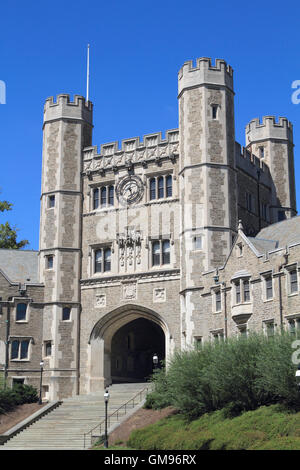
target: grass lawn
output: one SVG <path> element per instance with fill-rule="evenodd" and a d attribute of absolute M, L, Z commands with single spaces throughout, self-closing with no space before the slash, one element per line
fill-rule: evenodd
<path fill-rule="evenodd" d="M 146 450 L 190 450 L 300 450 L 300 412 L 296 413 L 289 412 L 280 405 L 262 406 L 254 411 L 246 412 L 236 418 L 225 418 L 222 410 L 204 415 L 189 423 L 179 414 L 168 417 L 146 427 L 132 432 L 126 446 L 131 449 Z"/>

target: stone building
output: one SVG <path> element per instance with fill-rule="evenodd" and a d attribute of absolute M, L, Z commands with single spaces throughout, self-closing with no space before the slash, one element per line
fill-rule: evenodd
<path fill-rule="evenodd" d="M 300 313 L 298 263 L 300 259 L 300 219 L 296 215 L 296 207 L 292 124 L 285 118 L 266 117 L 252 120 L 246 127 L 246 146 L 242 147 L 235 140 L 233 70 L 224 60 L 217 60 L 213 66 L 209 58 L 199 58 L 196 63 L 186 62 L 178 73 L 179 128 L 144 136 L 97 146 L 92 145 L 93 105 L 80 96 L 58 95 L 57 100 L 47 99 L 44 107 L 42 184 L 39 252 L 0 250 L 0 360 L 8 384 L 19 381 L 39 386 L 40 360 L 44 361 L 43 394 L 46 398 L 55 399 L 98 390 L 115 381 L 142 381 L 152 373 L 152 354 L 157 353 L 160 360 L 169 358 L 176 349 L 191 347 L 195 344 L 255 330 L 271 334 L 281 326 L 295 331 L 299 324 Z"/>

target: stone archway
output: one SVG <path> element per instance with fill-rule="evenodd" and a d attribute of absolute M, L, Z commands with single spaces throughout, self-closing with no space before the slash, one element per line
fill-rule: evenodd
<path fill-rule="evenodd" d="M 93 392 L 99 390 L 115 381 L 138 381 L 143 380 L 151 373 L 150 356 L 156 352 L 159 356 L 160 360 L 168 356 L 170 335 L 168 326 L 162 318 L 155 312 L 142 306 L 132 305 L 125 305 L 109 313 L 96 323 L 91 333 L 89 342 L 90 348 L 89 392 Z M 151 348 L 151 341 L 145 341 L 150 330 L 155 338 L 152 342 Z M 142 348 L 142 338 L 146 347 Z M 120 357 L 123 354 L 121 365 Z M 147 331 L 142 330 L 147 326 Z M 143 337 L 139 339 L 139 334 Z M 155 348 L 159 348 L 158 352 Z"/>
<path fill-rule="evenodd" d="M 165 336 L 161 327 L 152 321 L 144 318 L 139 318 L 124 325 L 116 332 L 112 338 L 111 347 L 111 376 L 113 382 L 138 382 L 147 380 L 153 371 L 153 355 L 156 353 L 161 361 L 165 359 Z"/>

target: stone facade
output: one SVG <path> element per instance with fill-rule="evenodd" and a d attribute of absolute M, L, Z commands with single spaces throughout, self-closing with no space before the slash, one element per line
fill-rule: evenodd
<path fill-rule="evenodd" d="M 256 119 L 246 126 L 246 148 L 235 142 L 233 69 L 218 58 L 214 66 L 209 58 L 200 58 L 195 63 L 185 62 L 178 75 L 179 128 L 167 131 L 164 139 L 161 133 L 145 135 L 143 139 L 133 138 L 101 145 L 100 150 L 92 144 L 92 103 L 79 96 L 72 102 L 68 95 L 59 95 L 56 102 L 50 97 L 44 106 L 44 127 L 39 261 L 36 265 L 37 280 L 20 279 L 20 275 L 7 267 L 0 249 L 0 361 L 8 383 L 20 379 L 39 386 L 40 360 L 44 361 L 43 394 L 46 398 L 55 399 L 98 390 L 116 380 L 130 381 L 146 379 L 152 371 L 152 358 L 155 352 L 160 360 L 169 358 L 176 349 L 192 347 L 197 343 L 255 330 L 269 333 L 277 328 L 291 328 L 299 326 L 298 266 L 300 241 L 300 221 L 296 216 L 292 124 L 284 118 L 264 117 L 262 123 Z M 297 240 L 277 238 L 263 231 L 285 218 L 279 225 L 289 228 L 290 221 L 295 220 L 299 235 Z M 27 305 L 25 315 L 17 320 L 18 303 Z"/>

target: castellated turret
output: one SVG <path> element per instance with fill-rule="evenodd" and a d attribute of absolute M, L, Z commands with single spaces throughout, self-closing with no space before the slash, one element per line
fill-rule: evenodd
<path fill-rule="evenodd" d="M 80 310 L 80 289 L 79 285 L 81 266 L 82 189 L 81 177 L 82 167 L 82 154 L 83 148 L 92 144 L 92 103 L 88 102 L 81 96 L 76 96 L 72 102 L 67 94 L 60 94 L 55 103 L 52 97 L 47 99 L 44 108 L 42 186 L 41 199 L 40 246 L 39 258 L 40 281 L 45 283 L 45 326 L 55 352 L 51 357 L 46 365 L 53 370 L 51 379 L 55 388 L 63 390 L 65 381 L 64 374 L 55 370 L 69 370 L 68 387 L 73 389 L 65 392 L 72 394 L 76 392 L 77 385 L 76 366 L 78 350 L 78 330 Z M 70 317 L 68 322 L 63 321 L 63 316 L 70 312 Z"/>
<path fill-rule="evenodd" d="M 279 117 L 277 123 L 274 116 L 264 116 L 261 123 L 259 119 L 253 119 L 246 127 L 246 144 L 249 151 L 266 163 L 269 167 L 274 186 L 272 193 L 271 218 L 272 222 L 291 217 L 296 215 L 296 196 L 295 192 L 294 159 L 293 128 L 291 123 L 284 117 Z"/>
<path fill-rule="evenodd" d="M 230 249 L 232 236 L 235 232 L 237 227 L 237 220 L 236 183 L 234 149 L 235 142 L 234 117 L 233 69 L 223 60 L 217 59 L 214 67 L 209 58 L 198 58 L 194 67 L 191 61 L 185 63 L 178 73 L 180 153 L 180 174 L 182 213 L 182 263 L 190 258 L 185 255 L 189 245 L 192 250 L 193 238 L 202 237 L 203 252 L 194 252 L 195 262 L 189 263 L 184 284 L 192 287 L 201 270 L 206 270 L 224 263 Z M 189 270 L 198 270 L 193 272 Z"/>

